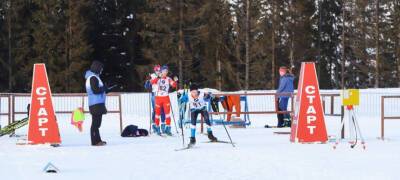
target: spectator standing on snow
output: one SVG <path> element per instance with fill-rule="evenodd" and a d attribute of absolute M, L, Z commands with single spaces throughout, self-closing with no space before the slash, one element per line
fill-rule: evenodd
<path fill-rule="evenodd" d="M 101 125 L 102 121 L 102 116 L 108 112 L 105 105 L 106 99 L 106 93 L 108 93 L 108 90 L 103 82 L 100 77 L 103 70 L 103 64 L 98 61 L 94 61 L 91 66 L 90 70 L 86 71 L 85 77 L 86 81 L 86 91 L 88 95 L 89 105 L 89 110 L 92 117 L 92 123 L 90 131 L 91 141 L 92 146 L 102 146 L 106 145 L 106 142 L 101 140 L 99 129 Z"/>
<path fill-rule="evenodd" d="M 290 97 L 290 93 L 294 93 L 294 77 L 289 71 L 287 67 L 283 66 L 279 69 L 280 78 L 279 82 L 279 86 L 277 90 L 277 93 L 288 93 L 284 95 L 278 95 L 278 103 L 277 101 L 278 107 L 278 111 L 287 111 L 288 102 Z M 278 128 L 285 127 L 290 127 L 291 123 L 290 116 L 290 114 L 277 114 L 278 122 L 277 126 Z M 271 126 L 267 125 L 264 127 L 268 128 Z"/>

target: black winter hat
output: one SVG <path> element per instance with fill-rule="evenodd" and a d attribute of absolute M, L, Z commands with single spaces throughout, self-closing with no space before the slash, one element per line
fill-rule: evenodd
<path fill-rule="evenodd" d="M 90 68 L 91 71 L 97 74 L 100 74 L 103 69 L 104 66 L 103 63 L 102 63 L 99 61 L 93 61 Z"/>
<path fill-rule="evenodd" d="M 198 88 L 197 84 L 193 84 L 195 83 L 191 84 L 189 88 L 190 88 L 190 91 L 194 90 L 198 90 Z"/>

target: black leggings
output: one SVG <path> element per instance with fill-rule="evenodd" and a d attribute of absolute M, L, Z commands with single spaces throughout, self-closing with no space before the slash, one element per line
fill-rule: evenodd
<path fill-rule="evenodd" d="M 100 136 L 99 129 L 101 125 L 102 121 L 102 115 L 93 115 L 92 113 L 92 122 L 90 131 L 91 141 L 92 145 L 95 145 L 102 141 Z"/>
<path fill-rule="evenodd" d="M 191 124 L 194 126 L 196 126 L 198 114 L 201 114 L 204 118 L 205 123 L 209 126 L 211 126 L 210 120 L 209 119 L 209 115 L 207 111 L 208 110 L 194 110 L 196 111 L 192 111 L 191 114 Z"/>

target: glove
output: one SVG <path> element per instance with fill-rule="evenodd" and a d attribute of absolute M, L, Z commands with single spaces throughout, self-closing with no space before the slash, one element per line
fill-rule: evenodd
<path fill-rule="evenodd" d="M 173 80 L 176 81 L 178 81 L 179 80 L 177 76 L 174 76 Z"/>
<path fill-rule="evenodd" d="M 180 101 L 181 103 L 185 103 L 189 101 L 188 96 L 186 94 L 182 94 L 184 95 L 181 95 Z"/>
<path fill-rule="evenodd" d="M 209 100 L 213 99 L 213 95 L 209 92 L 205 92 L 204 94 L 204 98 L 205 100 Z"/>

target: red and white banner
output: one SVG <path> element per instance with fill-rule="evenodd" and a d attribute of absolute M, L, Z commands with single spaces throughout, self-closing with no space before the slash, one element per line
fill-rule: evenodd
<path fill-rule="evenodd" d="M 301 69 L 297 95 L 295 101 L 295 113 L 292 124 L 291 129 L 291 135 L 290 140 L 291 142 L 310 143 L 324 143 L 328 140 L 323 109 L 320 95 L 319 90 L 319 86 L 314 62 L 302 62 Z"/>
<path fill-rule="evenodd" d="M 47 143 L 52 144 L 60 144 L 61 140 L 52 101 L 52 96 L 51 91 L 48 80 L 45 64 L 34 64 L 31 97 L 31 101 L 29 121 L 28 138 L 28 144 L 43 144 Z"/>

